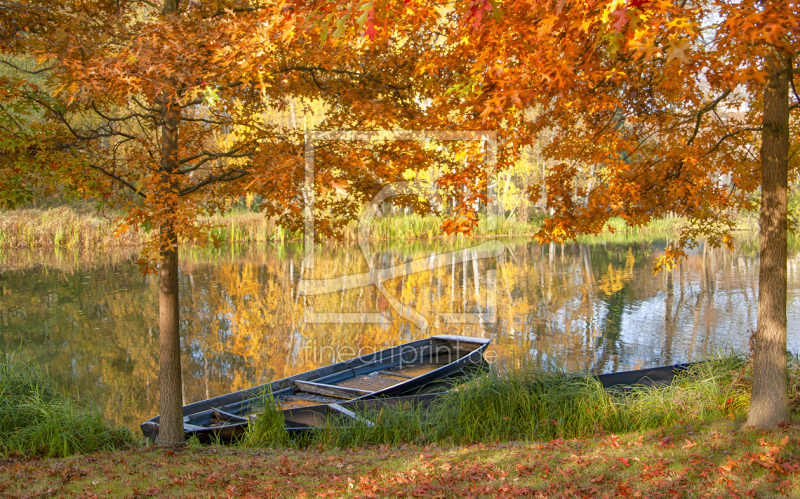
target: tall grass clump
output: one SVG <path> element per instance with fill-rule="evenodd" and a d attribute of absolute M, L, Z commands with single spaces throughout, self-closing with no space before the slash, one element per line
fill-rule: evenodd
<path fill-rule="evenodd" d="M 331 418 L 324 429 L 310 430 L 303 440 L 292 443 L 332 448 L 371 444 L 495 442 L 517 440 L 549 440 L 593 437 L 601 434 L 646 431 L 676 424 L 684 420 L 719 418 L 742 412 L 749 403 L 749 388 L 747 384 L 748 363 L 740 357 L 724 357 L 697 364 L 677 375 L 671 385 L 656 387 L 634 387 L 605 389 L 596 377 L 564 372 L 548 372 L 541 370 L 495 371 L 471 378 L 457 389 L 444 394 L 439 401 L 426 407 L 385 408 L 379 411 L 360 414 L 357 420 L 345 417 Z M 288 435 L 280 430 L 282 423 L 279 412 L 273 411 L 263 424 L 268 430 L 256 444 L 289 445 Z M 793 371 L 800 375 L 800 368 Z"/>
<path fill-rule="evenodd" d="M 279 446 L 287 444 L 289 440 L 289 435 L 284 428 L 284 418 L 279 407 L 273 397 L 271 391 L 265 391 L 258 396 L 259 401 L 254 404 L 258 407 L 265 409 L 255 421 L 248 425 L 248 431 L 241 440 L 241 444 L 253 446 Z"/>
<path fill-rule="evenodd" d="M 61 457 L 78 453 L 89 453 L 128 445 L 134 440 L 128 429 L 109 426 L 101 418 L 97 409 L 89 400 L 72 397 L 62 392 L 53 378 L 38 366 L 2 355 L 0 359 L 0 455 L 18 454 L 52 457 Z"/>

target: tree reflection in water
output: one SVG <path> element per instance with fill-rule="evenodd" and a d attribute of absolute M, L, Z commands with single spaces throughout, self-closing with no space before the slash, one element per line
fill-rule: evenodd
<path fill-rule="evenodd" d="M 755 326 L 758 284 L 756 240 L 739 239 L 733 252 L 709 248 L 702 244 L 671 274 L 652 275 L 652 261 L 666 245 L 666 239 L 614 235 L 563 245 L 538 245 L 524 239 L 504 240 L 506 251 L 499 259 L 468 261 L 386 281 L 384 286 L 399 300 L 423 313 L 431 327 L 424 332 L 401 318 L 374 286 L 311 297 L 298 296 L 297 284 L 304 272 L 301 246 L 239 246 L 208 250 L 193 247 L 181 253 L 182 339 L 185 404 L 318 367 L 362 353 L 433 334 L 455 334 L 493 338 L 491 353 L 507 368 L 518 369 L 533 364 L 607 372 L 697 359 L 728 346 L 742 351 L 747 348 L 747 330 Z M 67 377 L 70 390 L 94 397 L 105 415 L 132 428 L 157 413 L 157 308 L 155 279 L 139 274 L 135 250 L 115 249 L 104 252 L 16 251 L 0 255 L 0 342 L 7 351 L 19 351 Z M 373 243 L 376 267 L 387 267 L 475 245 L 471 240 Z M 332 244 L 317 251 L 315 268 L 305 276 L 320 279 L 368 271 L 358 248 Z M 318 312 L 382 312 L 388 319 L 388 324 L 306 324 L 306 306 Z M 492 269 L 496 278 L 496 324 L 446 324 L 441 313 L 488 312 L 487 277 Z M 800 270 L 797 238 L 790 241 L 789 284 L 789 347 L 797 351 L 795 302 L 800 292 Z"/>

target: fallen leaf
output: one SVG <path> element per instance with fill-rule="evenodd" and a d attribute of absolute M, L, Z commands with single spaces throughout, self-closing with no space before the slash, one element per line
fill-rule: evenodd
<path fill-rule="evenodd" d="M 690 449 L 697 446 L 698 444 L 699 443 L 692 442 L 688 439 L 686 439 L 686 444 L 681 447 L 683 449 Z"/>

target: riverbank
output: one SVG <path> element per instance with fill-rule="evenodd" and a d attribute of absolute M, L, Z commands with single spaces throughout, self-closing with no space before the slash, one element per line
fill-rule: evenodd
<path fill-rule="evenodd" d="M 171 450 L 143 448 L 58 459 L 23 461 L 16 459 L 0 459 L 0 497 L 336 497 L 562 497 L 759 497 L 798 496 L 800 492 L 800 429 L 795 424 L 775 432 L 743 428 L 743 420 L 722 418 L 708 421 L 688 420 L 656 430 L 621 435 L 607 434 L 585 439 L 532 442 L 489 442 L 456 446 L 407 444 L 395 446 L 363 446 L 341 450 L 236 448 L 213 446 Z"/>
<path fill-rule="evenodd" d="M 82 248 L 137 246 L 146 243 L 150 237 L 146 231 L 129 231 L 121 235 L 116 234 L 116 221 L 120 214 L 101 215 L 85 207 L 60 206 L 44 209 L 24 209 L 0 212 L 0 248 Z M 201 223 L 209 223 L 215 226 L 212 233 L 225 243 L 300 241 L 303 233 L 288 231 L 260 213 L 238 209 L 228 212 L 222 216 L 200 218 Z M 440 218 L 412 214 L 400 216 L 376 218 L 371 224 L 370 240 L 408 240 L 465 237 L 461 235 L 442 235 L 440 231 Z M 506 236 L 533 236 L 541 227 L 541 219 L 527 222 L 509 218 L 482 219 L 472 235 L 479 237 L 491 235 Z M 608 227 L 618 233 L 635 232 L 676 232 L 684 222 L 678 218 L 655 220 L 646 227 L 628 228 L 621 219 L 610 220 Z M 357 240 L 357 224 L 353 223 L 343 231 L 344 241 Z"/>
<path fill-rule="evenodd" d="M 679 376 L 670 387 L 637 389 L 631 392 L 605 392 L 585 377 L 563 373 L 526 372 L 479 377 L 455 394 L 457 412 L 421 433 L 416 416 L 385 413 L 372 432 L 358 427 L 320 434 L 321 438 L 303 442 L 288 441 L 283 430 L 265 418 L 245 440 L 229 446 L 205 446 L 193 443 L 183 448 L 157 448 L 125 439 L 116 442 L 117 449 L 99 447 L 76 449 L 77 455 L 48 458 L 36 449 L 8 451 L 0 454 L 0 497 L 172 497 L 195 496 L 258 497 L 561 497 L 565 496 L 702 497 L 726 495 L 762 497 L 800 494 L 800 427 L 796 418 L 773 431 L 743 427 L 749 397 L 750 365 L 744 358 L 718 358 Z M 795 407 L 800 399 L 800 369 L 794 359 L 790 364 L 789 402 Z M 25 371 L 17 366 L 16 373 L 39 380 L 40 371 Z"/>
<path fill-rule="evenodd" d="M 62 391 L 57 380 L 35 363 L 16 360 L 12 356 L 0 350 L 0 458 L 11 456 L 44 457 L 62 457 L 74 454 L 83 454 L 129 446 L 133 444 L 134 440 L 129 430 L 110 424 L 103 420 L 98 409 L 90 400 Z"/>

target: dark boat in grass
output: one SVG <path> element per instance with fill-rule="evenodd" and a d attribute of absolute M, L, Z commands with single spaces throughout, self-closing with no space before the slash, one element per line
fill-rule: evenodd
<path fill-rule="evenodd" d="M 598 375 L 597 377 L 605 389 L 641 386 L 663 386 L 670 385 L 676 373 L 683 372 L 696 363 L 683 363 L 674 365 L 649 368 L 638 370 L 610 373 Z"/>
<path fill-rule="evenodd" d="M 264 408 L 265 398 L 271 397 L 275 404 L 284 411 L 320 405 L 338 407 L 342 403 L 421 393 L 468 369 L 487 366 L 483 355 L 490 343 L 489 339 L 444 335 L 440 335 L 407 343 L 241 391 L 190 404 L 183 407 L 185 437 L 196 436 L 201 442 L 214 438 L 226 441 L 245 432 L 248 425 Z M 143 435 L 152 441 L 157 439 L 160 418 L 157 416 L 140 425 Z"/>

